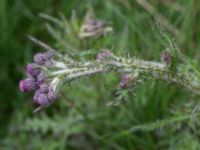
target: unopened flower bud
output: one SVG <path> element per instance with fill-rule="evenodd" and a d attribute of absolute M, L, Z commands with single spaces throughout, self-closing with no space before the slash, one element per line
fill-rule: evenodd
<path fill-rule="evenodd" d="M 38 87 L 37 83 L 33 80 L 35 79 L 27 78 L 25 80 L 21 80 L 19 84 L 19 87 L 22 92 L 24 92 L 33 91 L 37 89 Z"/>
<path fill-rule="evenodd" d="M 50 103 L 48 98 L 47 95 L 48 94 L 40 93 L 37 95 L 37 98 L 35 102 L 36 102 L 36 104 L 44 106 L 44 105 L 48 105 Z"/>
<path fill-rule="evenodd" d="M 26 69 L 26 73 L 27 75 L 31 75 L 33 77 L 37 77 L 37 75 L 41 72 L 40 68 L 38 68 L 36 64 L 27 64 Z"/>
<path fill-rule="evenodd" d="M 34 56 L 34 61 L 36 64 L 43 65 L 47 62 L 49 62 L 52 58 L 54 54 L 52 51 L 47 51 L 44 53 L 39 53 Z"/>
<path fill-rule="evenodd" d="M 37 64 L 42 65 L 46 62 L 46 58 L 45 54 L 41 53 L 39 53 L 35 55 L 34 58 L 34 62 Z"/>

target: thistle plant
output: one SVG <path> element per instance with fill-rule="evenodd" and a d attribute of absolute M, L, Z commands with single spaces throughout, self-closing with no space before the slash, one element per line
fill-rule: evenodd
<path fill-rule="evenodd" d="M 135 58 L 129 58 L 117 56 L 113 54 L 110 50 L 101 50 L 97 55 L 95 60 L 87 61 L 78 61 L 66 55 L 60 53 L 56 50 L 50 47 L 46 44 L 30 36 L 28 36 L 29 39 L 40 47 L 45 49 L 47 51 L 44 53 L 39 53 L 34 56 L 34 63 L 28 64 L 26 68 L 27 79 L 20 81 L 19 86 L 21 91 L 24 92 L 34 91 L 35 93 L 33 98 L 34 102 L 39 106 L 34 112 L 40 111 L 43 107 L 47 106 L 56 100 L 57 94 L 64 83 L 72 81 L 82 77 L 86 77 L 100 73 L 114 72 L 120 75 L 120 82 L 119 84 L 120 88 L 124 88 L 133 87 L 144 82 L 146 80 L 152 79 L 155 80 L 160 80 L 164 81 L 168 83 L 174 83 L 196 95 L 200 95 L 200 78 L 199 73 L 195 67 L 195 65 L 187 65 L 188 60 L 181 52 L 176 49 L 172 49 L 175 51 L 170 50 L 164 51 L 161 55 L 161 62 L 147 61 Z M 178 63 L 178 60 L 184 60 L 185 62 Z"/>

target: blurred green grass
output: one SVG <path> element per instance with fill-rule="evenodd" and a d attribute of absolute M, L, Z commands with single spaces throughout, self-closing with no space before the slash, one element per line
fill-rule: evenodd
<path fill-rule="evenodd" d="M 3 149 L 113 149 L 188 149 L 195 150 L 200 148 L 198 140 L 199 134 L 199 122 L 197 117 L 194 122 L 186 120 L 170 124 L 166 126 L 153 129 L 149 131 L 141 130 L 134 132 L 128 132 L 133 127 L 176 116 L 182 116 L 191 112 L 198 102 L 198 99 L 192 99 L 189 93 L 179 89 L 179 87 L 166 85 L 163 83 L 152 81 L 146 83 L 134 91 L 136 97 L 127 94 L 128 100 L 115 107 L 109 107 L 105 104 L 115 99 L 114 91 L 118 83 L 117 77 L 112 73 L 107 76 L 99 75 L 86 80 L 82 79 L 64 87 L 60 94 L 61 98 L 54 104 L 39 114 L 35 115 L 32 114 L 33 106 L 31 99 L 31 95 L 20 93 L 18 89 L 18 81 L 24 77 L 24 68 L 26 63 L 32 61 L 33 53 L 40 50 L 27 40 L 25 39 L 24 34 L 30 34 L 64 51 L 73 49 L 75 53 L 90 49 L 98 50 L 102 48 L 108 48 L 112 49 L 114 53 L 120 55 L 128 53 L 132 56 L 136 56 L 148 60 L 154 60 L 159 61 L 159 53 L 165 48 L 162 44 L 156 28 L 154 17 L 141 6 L 137 1 L 125 0 L 114 0 L 98 1 L 94 0 L 76 1 L 72 0 L 64 1 L 47 0 L 41 1 L 9 0 L 0 0 L 0 17 L 1 21 L 0 26 L 0 63 L 0 81 L 1 85 L 0 90 L 0 124 L 1 144 Z M 175 1 L 165 0 L 166 4 L 162 1 L 156 0 L 150 0 L 149 3 L 153 5 L 158 14 L 164 15 L 172 25 L 181 33 L 175 37 L 177 43 L 185 54 L 192 58 L 199 59 L 200 37 L 200 23 L 199 19 L 200 3 L 196 0 L 179 0 Z M 57 40 L 46 31 L 45 24 L 48 22 L 59 36 L 62 31 L 57 25 L 49 22 L 39 17 L 38 14 L 42 12 L 58 18 L 61 12 L 69 22 L 73 11 L 76 11 L 77 21 L 77 25 L 81 22 L 89 7 L 92 7 L 97 17 L 105 20 L 111 23 L 114 29 L 112 34 L 102 38 L 89 41 L 81 41 L 75 36 L 64 35 L 64 44 Z M 173 8 L 175 3 L 180 5 L 183 10 L 179 11 Z M 69 49 L 68 45 L 73 47 Z M 120 134 L 124 132 L 129 134 Z"/>

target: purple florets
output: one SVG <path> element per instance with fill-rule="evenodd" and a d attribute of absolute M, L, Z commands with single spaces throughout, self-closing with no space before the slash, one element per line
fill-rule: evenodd
<path fill-rule="evenodd" d="M 36 54 L 34 57 L 34 61 L 36 64 L 43 65 L 46 61 L 46 56 L 44 54 L 40 53 Z"/>
<path fill-rule="evenodd" d="M 37 77 L 37 74 L 38 76 L 41 71 L 39 67 L 35 64 L 27 64 L 26 68 L 26 72 L 27 76 Z"/>
<path fill-rule="evenodd" d="M 26 80 L 21 80 L 19 84 L 19 87 L 22 92 L 28 92 L 36 90 L 38 87 L 37 83 L 34 79 L 28 78 L 24 79 Z"/>
<path fill-rule="evenodd" d="M 38 90 L 36 92 L 34 96 L 34 101 L 37 105 L 44 106 L 49 104 L 56 100 L 57 96 L 56 98 L 56 93 L 53 91 L 51 87 L 46 84 L 42 84 Z"/>
<path fill-rule="evenodd" d="M 109 27 L 106 23 L 106 22 L 102 20 L 98 20 L 91 16 L 87 16 L 85 19 L 85 20 L 81 26 L 80 29 L 79 37 L 81 38 L 85 38 L 98 37 L 112 31 L 112 27 Z"/>
<path fill-rule="evenodd" d="M 53 52 L 49 51 L 48 51 L 44 53 L 39 53 L 34 56 L 34 62 L 39 65 L 44 65 L 48 67 L 51 67 L 53 64 L 51 60 L 53 56 Z"/>
<path fill-rule="evenodd" d="M 26 72 L 27 78 L 19 82 L 19 87 L 20 91 L 25 92 L 31 92 L 35 91 L 34 97 L 33 99 L 36 104 L 39 105 L 40 108 L 49 104 L 56 100 L 56 93 L 52 88 L 49 83 L 48 76 L 48 69 L 46 68 L 53 66 L 53 52 L 49 51 L 48 51 L 44 53 L 39 53 L 34 56 L 34 62 L 36 63 L 27 64 L 26 68 Z"/>
<path fill-rule="evenodd" d="M 42 105 L 43 106 L 49 104 L 49 101 L 47 95 L 43 93 L 42 93 L 40 94 L 39 94 L 36 100 L 36 102 L 38 105 Z"/>

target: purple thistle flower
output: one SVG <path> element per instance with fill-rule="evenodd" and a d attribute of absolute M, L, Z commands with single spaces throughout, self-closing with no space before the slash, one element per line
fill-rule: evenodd
<path fill-rule="evenodd" d="M 34 64 L 27 64 L 26 69 L 26 73 L 29 77 L 30 74 L 32 77 L 37 77 L 37 75 L 41 72 L 40 68 L 38 68 L 36 64 L 32 63 Z"/>
<path fill-rule="evenodd" d="M 41 53 L 37 53 L 34 57 L 34 62 L 39 65 L 43 65 L 46 61 L 46 57 L 45 54 Z"/>
<path fill-rule="evenodd" d="M 22 92 L 34 91 L 35 90 L 39 87 L 38 86 L 34 79 L 28 78 L 24 79 L 26 80 L 21 80 L 19 83 L 19 87 Z"/>
<path fill-rule="evenodd" d="M 54 65 L 54 56 L 61 56 L 56 54 L 53 50 L 49 50 L 44 53 L 38 53 L 33 57 L 34 63 L 26 64 L 26 73 L 27 77 L 25 80 L 21 80 L 19 83 L 19 87 L 20 91 L 25 92 L 31 91 L 35 91 L 35 93 L 33 99 L 34 103 L 36 103 L 39 107 L 33 112 L 37 112 L 40 110 L 45 106 L 53 102 L 56 98 L 56 93 L 51 87 L 50 89 L 49 83 L 51 82 L 51 78 L 53 80 L 49 74 L 49 72 L 55 70 Z M 55 57 L 55 59 L 57 58 L 61 58 L 59 57 Z M 51 86 L 54 86 L 54 84 L 52 83 L 53 85 Z"/>
<path fill-rule="evenodd" d="M 36 104 L 37 104 L 42 106 L 47 105 L 50 103 L 47 95 L 48 94 L 40 93 L 37 95 L 36 101 L 35 99 Z"/>
<path fill-rule="evenodd" d="M 54 93 L 53 89 L 50 88 L 49 85 L 44 83 L 45 84 L 40 85 L 40 88 L 36 91 L 33 99 L 36 104 L 40 106 L 42 106 L 47 105 L 56 100 L 57 97 L 55 91 Z"/>
<path fill-rule="evenodd" d="M 47 94 L 41 92 L 39 88 L 35 93 L 33 99 L 35 104 L 39 106 L 44 105 L 48 103 L 48 99 Z"/>
<path fill-rule="evenodd" d="M 52 58 L 54 54 L 52 51 L 48 51 L 44 53 L 39 53 L 34 56 L 34 62 L 39 65 L 43 65 L 47 63 L 45 62 L 49 62 Z"/>
<path fill-rule="evenodd" d="M 96 57 L 96 60 L 99 61 L 103 60 L 104 59 L 112 56 L 112 53 L 108 50 L 103 50 L 103 51 L 99 53 Z"/>
<path fill-rule="evenodd" d="M 131 85 L 132 77 L 131 79 L 130 75 L 124 74 L 120 76 L 120 81 L 119 86 L 123 88 L 126 88 L 130 86 Z"/>

